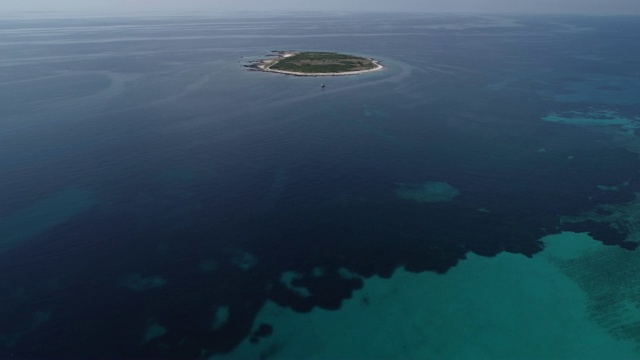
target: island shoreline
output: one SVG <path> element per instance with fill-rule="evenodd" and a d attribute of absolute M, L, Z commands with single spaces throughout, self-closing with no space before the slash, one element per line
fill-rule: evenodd
<path fill-rule="evenodd" d="M 296 76 L 316 77 L 319 76 L 341 76 L 356 75 L 366 73 L 379 71 L 384 68 L 380 61 L 370 58 L 366 58 L 377 67 L 374 68 L 361 70 L 340 72 L 324 72 L 316 73 L 298 72 L 282 70 L 271 69 L 272 66 L 276 64 L 281 60 L 299 53 L 295 51 L 273 51 L 278 53 L 278 57 L 275 59 L 264 59 L 258 61 L 249 67 L 255 70 L 259 71 L 289 75 Z"/>

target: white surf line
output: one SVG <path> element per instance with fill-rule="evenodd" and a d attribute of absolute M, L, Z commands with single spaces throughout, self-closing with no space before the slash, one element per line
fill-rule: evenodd
<path fill-rule="evenodd" d="M 382 70 L 384 67 L 378 60 L 368 59 L 377 66 L 375 68 L 362 70 L 344 72 L 332 73 L 311 73 L 288 71 L 271 69 L 270 67 L 276 64 L 278 61 L 288 57 L 296 55 L 298 53 L 285 53 L 277 59 L 259 64 L 257 67 L 266 72 L 271 72 L 299 76 L 335 76 L 354 75 Z"/>

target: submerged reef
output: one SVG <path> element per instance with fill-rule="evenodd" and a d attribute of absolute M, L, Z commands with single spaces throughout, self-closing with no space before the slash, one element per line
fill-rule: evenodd
<path fill-rule="evenodd" d="M 417 185 L 409 185 L 401 184 L 394 190 L 397 196 L 402 199 L 425 203 L 449 202 L 461 193 L 458 190 L 445 182 L 438 182 L 430 181 L 425 183 Z"/>

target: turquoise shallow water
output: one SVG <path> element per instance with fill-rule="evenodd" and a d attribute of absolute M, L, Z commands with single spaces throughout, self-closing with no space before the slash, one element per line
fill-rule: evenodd
<path fill-rule="evenodd" d="M 640 148 L 636 131 L 640 107 L 633 94 L 637 93 L 637 19 L 596 17 L 422 16 L 406 14 L 318 14 L 191 16 L 128 18 L 76 18 L 25 17 L 0 20 L 0 94 L 0 129 L 0 357 L 113 358 L 443 358 L 602 358 L 604 354 L 623 359 L 637 357 L 636 259 Z M 275 50 L 342 51 L 381 60 L 386 69 L 377 73 L 318 79 L 249 71 L 245 65 Z"/>
<path fill-rule="evenodd" d="M 442 277 L 432 273 L 414 274 L 399 270 L 389 279 L 372 278 L 344 304 L 340 311 L 332 312 L 318 309 L 302 315 L 270 303 L 258 314 L 257 323 L 274 323 L 275 329 L 273 336 L 256 346 L 247 341 L 235 351 L 220 359 L 245 359 L 266 357 L 282 359 L 381 358 L 416 359 L 431 358 L 454 359 L 597 359 L 607 358 L 635 359 L 639 354 L 636 343 L 629 337 L 629 329 L 638 319 L 640 312 L 633 299 L 639 288 L 636 281 L 626 281 L 622 292 L 617 281 L 607 285 L 605 270 L 591 263 L 595 259 L 608 263 L 620 260 L 638 262 L 637 254 L 599 244 L 587 235 L 566 232 L 542 238 L 547 248 L 532 258 L 504 253 L 492 259 L 473 255 Z M 605 297 L 610 300 L 606 314 L 601 313 L 598 304 Z"/>

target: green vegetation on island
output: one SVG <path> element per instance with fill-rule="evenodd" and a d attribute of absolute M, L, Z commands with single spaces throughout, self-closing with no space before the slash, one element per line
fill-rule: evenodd
<path fill-rule="evenodd" d="M 361 71 L 376 69 L 380 66 L 372 60 L 366 58 L 332 52 L 301 52 L 278 59 L 272 65 L 268 66 L 269 70 L 285 71 L 290 72 L 315 74 L 328 73 L 339 73 Z"/>

